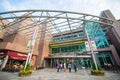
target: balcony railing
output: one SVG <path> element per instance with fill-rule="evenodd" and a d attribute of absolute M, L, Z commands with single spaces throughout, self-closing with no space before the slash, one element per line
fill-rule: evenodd
<path fill-rule="evenodd" d="M 74 38 L 70 39 L 62 40 L 54 40 L 50 41 L 50 44 L 57 43 L 61 43 L 74 41 L 81 40 L 87 40 L 86 36 L 81 37 L 72 39 Z"/>

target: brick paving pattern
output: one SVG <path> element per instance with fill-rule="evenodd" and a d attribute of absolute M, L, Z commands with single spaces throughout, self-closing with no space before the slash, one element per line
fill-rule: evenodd
<path fill-rule="evenodd" d="M 66 72 L 60 71 L 62 72 L 57 72 L 56 69 L 42 69 L 44 70 L 40 70 L 34 71 L 32 75 L 28 77 L 18 77 L 18 73 L 16 72 L 12 73 L 8 72 L 0 72 L 0 80 L 120 80 L 120 73 L 115 73 L 107 71 L 104 73 L 107 75 L 103 76 L 96 76 L 90 75 L 90 70 L 80 70 L 77 72 L 76 73 L 72 70 L 71 74 L 70 72 L 69 74 L 68 69 Z"/>

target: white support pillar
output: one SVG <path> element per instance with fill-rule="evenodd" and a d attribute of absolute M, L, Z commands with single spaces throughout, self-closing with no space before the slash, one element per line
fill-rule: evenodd
<path fill-rule="evenodd" d="M 89 45 L 92 56 L 94 64 L 95 64 L 96 70 L 98 70 L 97 63 L 95 58 L 94 51 L 93 51 L 91 42 L 90 38 L 86 29 L 86 25 L 85 27 L 84 25 L 85 31 Z"/>
<path fill-rule="evenodd" d="M 26 62 L 24 69 L 25 70 L 28 62 L 29 63 L 30 63 L 31 66 L 31 60 L 34 48 L 35 41 L 37 36 L 38 30 L 39 27 L 37 26 L 35 26 L 34 32 L 31 40 L 30 41 L 29 45 L 27 45 L 28 48 L 29 46 L 31 50 L 28 52 L 28 54 Z"/>
<path fill-rule="evenodd" d="M 32 48 L 30 56 L 29 63 L 31 62 L 32 54 L 34 49 L 35 41 L 37 36 L 38 30 L 38 26 L 35 26 L 35 29 L 31 40 L 31 44 Z"/>
<path fill-rule="evenodd" d="M 27 65 L 30 55 L 30 53 L 28 53 L 28 54 L 25 65 L 24 70 L 26 69 Z"/>
<path fill-rule="evenodd" d="M 4 58 L 4 60 L 2 66 L 0 67 L 0 71 L 1 70 L 5 67 L 7 63 L 9 58 L 8 55 Z"/>

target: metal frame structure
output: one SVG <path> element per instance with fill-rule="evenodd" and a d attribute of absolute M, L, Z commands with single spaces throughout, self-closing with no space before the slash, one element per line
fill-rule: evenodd
<path fill-rule="evenodd" d="M 0 22 L 3 24 L 0 24 L 1 30 L 7 29 L 7 31 L 5 31 L 6 36 L 8 34 L 12 34 L 16 32 L 19 32 L 24 31 L 24 33 L 27 37 L 32 38 L 33 30 L 29 30 L 32 28 L 34 28 L 34 26 L 39 25 L 40 25 L 40 24 L 45 22 L 50 24 L 46 30 L 48 36 L 49 35 L 50 37 L 54 36 L 54 33 L 59 34 L 62 36 L 63 32 L 66 31 L 66 30 L 71 32 L 72 34 L 72 30 L 77 29 L 75 28 L 80 28 L 82 27 L 78 27 L 85 22 L 83 21 L 97 22 L 101 24 L 101 25 L 112 26 L 113 21 L 109 19 L 106 18 L 93 15 L 81 13 L 76 12 L 64 11 L 48 10 L 20 10 L 18 11 L 1 12 L 0 13 L 0 17 L 1 15 Z M 29 24 L 24 22 L 25 26 L 24 25 L 22 26 L 21 24 L 21 27 L 17 26 L 13 27 L 12 26 L 21 22 L 25 20 L 28 19 L 29 19 L 33 22 Z M 108 23 L 102 22 L 101 20 L 105 20 L 110 23 Z M 4 24 L 4 20 L 6 20 L 9 22 L 6 24 Z M 39 34 L 41 31 L 39 27 L 39 29 Z M 17 29 L 14 29 L 15 28 Z M 26 30 L 28 31 L 25 31 Z"/>
<path fill-rule="evenodd" d="M 112 27 L 112 25 L 113 21 L 110 19 L 98 16 L 82 13 L 66 11 L 49 10 L 20 10 L 18 11 L 1 12 L 0 13 L 0 17 L 1 15 L 0 22 L 3 24 L 0 24 L 1 32 L 2 32 L 6 35 L 13 34 L 19 32 L 23 32 L 26 37 L 33 40 L 34 34 L 37 34 L 37 38 L 38 40 L 41 35 L 39 34 L 43 31 L 47 32 L 46 33 L 45 35 L 53 38 L 55 34 L 58 34 L 62 36 L 65 31 L 69 31 L 72 35 L 73 30 L 78 29 L 84 28 L 85 30 L 85 34 L 87 34 L 87 36 L 86 36 L 89 42 L 90 49 L 93 56 L 93 60 L 95 64 L 96 64 L 96 59 L 95 61 L 94 54 L 94 53 L 91 47 L 91 44 L 89 35 L 86 30 L 86 27 L 82 24 L 85 24 L 86 20 L 88 22 L 96 22 L 100 24 L 100 25 L 107 26 L 104 28 L 103 26 L 103 29 L 108 29 Z M 43 26 L 40 25 L 44 23 L 48 24 L 50 24 L 46 26 L 48 27 L 44 29 Z M 21 22 L 25 24 L 19 26 L 15 24 L 21 23 Z M 37 29 L 37 33 L 35 33 L 36 30 L 33 30 L 37 27 L 35 26 L 40 26 Z M 32 23 L 27 22 L 29 23 L 24 22 L 24 20 L 27 20 L 31 22 Z M 7 23 L 4 23 L 5 20 L 7 20 Z M 103 21 L 107 21 L 105 22 L 103 22 L 101 21 L 105 20 Z M 96 69 L 97 69 L 97 65 L 96 65 Z M 31 54 L 32 56 L 32 51 Z M 17 26 L 14 26 L 15 25 Z M 81 26 L 82 25 L 84 26 Z"/>

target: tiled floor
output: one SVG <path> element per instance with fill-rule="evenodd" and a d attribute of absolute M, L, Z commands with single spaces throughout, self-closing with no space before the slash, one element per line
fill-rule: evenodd
<path fill-rule="evenodd" d="M 66 72 L 60 71 L 62 72 L 56 72 L 56 69 L 44 69 L 42 70 L 34 71 L 32 75 L 28 77 L 18 77 L 18 73 L 12 73 L 4 72 L 0 72 L 0 80 L 120 80 L 120 73 L 116 73 L 108 72 L 108 71 L 104 73 L 107 75 L 103 76 L 96 76 L 90 75 L 90 70 L 80 70 L 77 72 L 76 73 L 72 70 L 71 74 L 70 72 L 69 74 L 68 69 Z"/>

